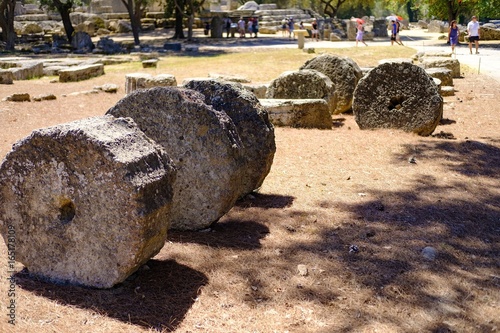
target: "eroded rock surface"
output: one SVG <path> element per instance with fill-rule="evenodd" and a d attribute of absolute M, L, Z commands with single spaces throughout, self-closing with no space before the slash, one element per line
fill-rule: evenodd
<path fill-rule="evenodd" d="M 185 86 L 201 93 L 205 96 L 204 100 L 206 104 L 210 105 L 217 110 L 225 112 L 231 119 L 235 125 L 242 144 L 242 157 L 243 163 L 241 191 L 240 197 L 250 193 L 261 186 L 265 178 L 268 174 L 271 168 L 276 148 L 274 132 L 274 128 L 269 119 L 268 112 L 259 102 L 255 95 L 243 88 L 238 84 L 216 80 L 193 80 L 186 82 Z"/>
<path fill-rule="evenodd" d="M 433 132 L 442 116 L 443 106 L 443 100 L 436 85 L 423 68 L 407 63 L 385 63 L 372 70 L 360 80 L 354 94 L 353 110 L 357 124 L 362 129 L 387 128 L 396 128 L 426 136 Z"/>
<path fill-rule="evenodd" d="M 0 230 L 5 240 L 14 231 L 16 260 L 24 264 L 32 273 L 57 282 L 66 282 L 101 288 L 108 288 L 123 281 L 163 247 L 166 238 L 175 178 L 175 170 L 170 159 L 160 146 L 143 134 L 131 119 L 104 116 L 82 120 L 34 131 L 30 136 L 16 143 L 1 165 L 0 171 Z"/>
<path fill-rule="evenodd" d="M 148 136 L 164 147 L 174 161 L 178 171 L 174 191 L 173 207 L 171 214 L 171 228 L 183 230 L 194 230 L 206 228 L 231 209 L 241 192 L 242 144 L 234 124 L 231 119 L 225 112 L 219 111 L 204 103 L 204 96 L 198 92 L 189 89 L 173 87 L 157 87 L 145 90 L 139 90 L 127 95 L 106 113 L 119 117 L 131 117 Z"/>
<path fill-rule="evenodd" d="M 341 113 L 350 110 L 352 105 L 354 90 L 359 80 L 363 75 L 361 70 L 357 64 L 352 59 L 329 54 L 323 54 L 307 61 L 300 69 L 313 69 L 322 73 L 329 77 L 332 82 L 334 87 L 335 109 L 333 114 Z"/>

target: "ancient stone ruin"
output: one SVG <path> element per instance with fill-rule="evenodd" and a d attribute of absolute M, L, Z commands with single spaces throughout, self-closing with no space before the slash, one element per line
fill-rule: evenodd
<path fill-rule="evenodd" d="M 267 110 L 272 123 L 276 126 L 287 126 L 297 128 L 307 128 L 328 129 L 332 129 L 332 119 L 327 102 L 323 99 L 261 99 L 260 102 Z"/>
<path fill-rule="evenodd" d="M 269 119 L 267 111 L 263 108 L 255 96 L 235 83 L 223 82 L 216 80 L 193 80 L 184 83 L 186 87 L 197 91 L 201 93 L 205 96 L 205 103 L 212 106 L 216 110 L 225 112 L 231 119 L 235 125 L 239 136 L 242 142 L 242 151 L 243 169 L 240 196 L 241 197 L 252 192 L 260 187 L 271 168 L 276 148 L 275 144 L 274 129 Z"/>
<path fill-rule="evenodd" d="M 425 136 L 430 135 L 434 130 L 442 117 L 443 107 L 443 100 L 436 85 L 423 68 L 407 63 L 393 63 L 387 62 L 376 67 L 360 80 L 354 93 L 353 110 L 356 121 L 360 129 L 395 128 Z"/>
<path fill-rule="evenodd" d="M 144 89 L 161 86 L 177 86 L 177 82 L 175 76 L 168 74 L 161 74 L 154 76 L 150 74 L 144 73 L 130 73 L 125 76 L 125 89 L 126 95 L 138 89 Z"/>
<path fill-rule="evenodd" d="M 174 87 L 157 87 L 145 90 L 138 90 L 126 96 L 106 113 L 119 117 L 131 117 L 148 136 L 163 146 L 172 158 L 177 168 L 177 180 L 174 187 L 174 196 L 171 214 L 171 227 L 175 229 L 194 230 L 206 228 L 230 210 L 241 193 L 243 172 L 242 145 L 238 132 L 231 118 L 224 111 L 219 111 L 204 103 L 204 95 L 192 90 Z"/>
<path fill-rule="evenodd" d="M 333 82 L 334 96 L 334 109 L 333 114 L 341 113 L 351 109 L 353 97 L 353 93 L 359 80 L 362 76 L 361 68 L 351 59 L 330 54 L 323 54 L 307 61 L 300 69 L 312 69 L 320 72 L 326 75 Z"/>
<path fill-rule="evenodd" d="M 288 71 L 283 73 L 271 82 L 267 90 L 266 97 L 268 99 L 323 99 L 328 103 L 330 115 L 334 113 L 336 108 L 335 89 L 334 91 L 333 82 L 326 75 L 318 71 L 310 69 L 304 69 L 296 71 Z"/>
<path fill-rule="evenodd" d="M 5 239 L 10 229 L 16 230 L 16 260 L 24 264 L 31 273 L 56 282 L 66 282 L 101 288 L 108 288 L 123 281 L 162 248 L 166 239 L 175 178 L 175 170 L 170 159 L 160 146 L 144 135 L 131 119 L 103 116 L 73 122 L 35 131 L 29 136 L 15 144 L 0 168 L 0 230 Z"/>

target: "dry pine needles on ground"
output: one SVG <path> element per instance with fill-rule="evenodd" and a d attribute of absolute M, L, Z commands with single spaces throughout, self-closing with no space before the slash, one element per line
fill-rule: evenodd
<path fill-rule="evenodd" d="M 97 290 L 71 286 L 57 286 L 29 277 L 24 270 L 16 275 L 16 327 L 6 323 L 8 293 L 6 245 L 0 244 L 1 267 L 0 300 L 4 314 L 0 324 L 1 332 L 146 332 L 151 331 L 214 332 L 489 332 L 499 329 L 500 188 L 499 83 L 484 76 L 466 74 L 465 78 L 455 80 L 457 95 L 445 98 L 444 119 L 435 131 L 444 135 L 425 138 L 393 130 L 359 131 L 351 113 L 333 116 L 334 130 L 276 129 L 277 151 L 272 169 L 259 193 L 246 197 L 207 232 L 171 232 L 163 250 L 143 268 L 124 283 L 109 290 Z M 60 97 L 55 101 L 17 104 L 2 102 L 0 106 L 0 155 L 4 157 L 12 144 L 35 128 L 104 113 L 121 96 L 102 94 Z M 123 72 L 61 87 L 69 92 L 88 89 L 94 85 L 123 80 Z M 46 81 L 15 82 L 16 88 L 46 92 Z M 435 252 L 423 257 L 422 250 L 431 246 Z"/>

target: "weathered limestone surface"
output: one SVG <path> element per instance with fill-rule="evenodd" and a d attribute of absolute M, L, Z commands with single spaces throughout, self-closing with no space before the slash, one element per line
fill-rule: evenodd
<path fill-rule="evenodd" d="M 174 189 L 174 199 L 171 217 L 172 229 L 194 230 L 206 228 L 230 210 L 239 196 L 241 190 L 242 144 L 233 122 L 225 112 L 218 111 L 204 103 L 204 96 L 193 90 L 174 87 L 156 87 L 150 89 L 134 91 L 116 104 L 107 113 L 116 116 L 131 117 L 148 136 L 163 146 L 172 158 L 178 170 L 176 183 Z"/>
<path fill-rule="evenodd" d="M 131 119 L 104 116 L 82 120 L 34 131 L 30 136 L 16 143 L 0 167 L 0 230 L 5 240 L 11 230 L 15 230 L 16 242 L 16 259 L 25 265 L 31 273 L 58 282 L 66 282 L 101 288 L 108 288 L 124 280 L 161 249 L 166 239 L 175 173 L 171 160 L 160 146 L 144 135 Z"/>
<path fill-rule="evenodd" d="M 77 66 L 65 69 L 59 71 L 59 82 L 74 82 L 88 79 L 94 77 L 100 76 L 104 74 L 104 65 L 100 64 L 94 64 L 88 65 Z"/>
<path fill-rule="evenodd" d="M 5 101 L 19 102 L 23 102 L 30 101 L 30 95 L 27 93 L 14 93 L 4 98 Z"/>
<path fill-rule="evenodd" d="M 12 72 L 8 70 L 6 70 L 0 69 L 0 84 L 13 84 L 14 76 Z"/>
<path fill-rule="evenodd" d="M 433 132 L 442 116 L 443 106 L 443 100 L 436 85 L 423 68 L 407 63 L 385 63 L 372 70 L 360 80 L 354 94 L 353 110 L 357 124 L 362 129 L 387 128 L 395 128 L 425 136 L 429 135 Z M 393 84 L 397 78 L 397 85 Z"/>
<path fill-rule="evenodd" d="M 324 99 L 329 106 L 330 113 L 334 113 L 336 109 L 336 103 L 335 92 L 332 81 L 324 74 L 315 70 L 309 69 L 302 69 L 304 70 L 292 71 L 287 71 L 283 73 L 277 78 L 272 81 L 269 86 L 266 95 L 266 99 Z"/>
<path fill-rule="evenodd" d="M 336 106 L 334 114 L 342 113 L 351 109 L 354 90 L 359 80 L 362 76 L 361 68 L 351 59 L 330 54 L 323 54 L 307 61 L 300 69 L 314 69 L 328 76 L 333 83 L 335 94 L 335 104 Z"/>
<path fill-rule="evenodd" d="M 14 80 L 26 80 L 43 76 L 43 62 L 35 61 L 20 61 L 22 62 L 16 63 L 16 67 L 9 68 L 8 70 L 11 71 L 14 77 Z"/>
<path fill-rule="evenodd" d="M 177 82 L 175 76 L 170 74 L 160 74 L 153 77 L 149 77 L 144 80 L 143 82 L 143 86 L 140 86 L 142 83 L 142 81 L 139 81 L 139 86 L 138 88 L 147 88 L 158 87 L 173 86 L 177 86 Z"/>
<path fill-rule="evenodd" d="M 222 74 L 218 73 L 210 73 L 208 74 L 209 78 L 216 79 L 224 81 L 236 82 L 241 83 L 250 83 L 251 81 L 247 78 L 243 76 L 239 75 Z"/>
<path fill-rule="evenodd" d="M 129 73 L 131 74 L 126 74 L 125 79 L 125 90 L 126 94 L 129 94 L 134 91 L 138 89 L 144 88 L 145 83 L 144 83 L 146 79 L 152 78 L 152 74 L 142 73 Z"/>
<path fill-rule="evenodd" d="M 421 60 L 421 64 L 423 68 L 427 69 L 428 68 L 445 68 L 451 70 L 453 78 L 461 78 L 460 69 L 460 62 L 456 59 L 441 57 L 423 57 Z"/>
<path fill-rule="evenodd" d="M 307 128 L 330 129 L 332 128 L 332 120 L 327 102 L 323 99 L 290 99 L 286 100 L 282 99 L 261 99 L 260 102 L 268 111 L 272 123 L 276 126 L 287 126 L 299 128 Z"/>
<path fill-rule="evenodd" d="M 160 74 L 153 77 L 152 75 L 145 73 L 132 73 L 126 75 L 125 80 L 126 78 L 125 88 L 126 86 L 126 94 L 129 94 L 134 91 L 138 89 L 145 89 L 154 87 L 171 86 L 177 86 L 177 82 L 175 76 L 168 74 Z"/>
<path fill-rule="evenodd" d="M 143 61 L 142 62 L 142 67 L 145 68 L 155 68 L 157 67 L 158 59 L 148 59 Z"/>
<path fill-rule="evenodd" d="M 403 63 L 403 62 L 412 64 L 413 63 L 413 59 L 409 58 L 390 58 L 386 59 L 382 59 L 378 61 L 379 66 L 381 64 L 390 62 L 391 63 Z"/>
<path fill-rule="evenodd" d="M 452 57 L 452 52 L 450 51 L 422 51 L 418 52 L 413 56 L 414 60 L 422 61 L 423 58 L 435 58 L 439 57 L 450 58 Z"/>
<path fill-rule="evenodd" d="M 265 98 L 265 95 L 267 91 L 268 86 L 265 84 L 243 84 L 243 88 L 253 93 L 258 99 L 263 98 Z"/>
<path fill-rule="evenodd" d="M 428 75 L 434 78 L 437 78 L 441 80 L 442 87 L 443 86 L 453 86 L 453 79 L 452 72 L 450 69 L 444 68 L 427 68 L 425 70 Z"/>
<path fill-rule="evenodd" d="M 57 99 L 55 95 L 50 93 L 46 93 L 48 94 L 42 94 L 38 96 L 34 97 L 33 96 L 33 101 L 42 101 L 53 100 Z"/>
<path fill-rule="evenodd" d="M 205 103 L 212 106 L 216 110 L 225 112 L 231 119 L 235 125 L 242 144 L 242 155 L 243 165 L 241 190 L 240 197 L 250 193 L 261 186 L 265 178 L 268 174 L 271 168 L 276 148 L 275 141 L 274 129 L 269 119 L 267 110 L 262 107 L 255 95 L 242 88 L 240 84 L 227 82 L 221 82 L 217 80 L 191 80 L 185 84 L 186 87 L 197 91 L 201 93 L 205 96 Z"/>
<path fill-rule="evenodd" d="M 453 86 L 441 86 L 441 88 L 440 92 L 441 96 L 445 97 L 446 96 L 453 96 L 455 95 L 455 91 Z"/>

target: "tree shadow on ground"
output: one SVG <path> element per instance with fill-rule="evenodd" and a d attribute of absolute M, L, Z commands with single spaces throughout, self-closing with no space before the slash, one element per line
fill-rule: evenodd
<path fill-rule="evenodd" d="M 189 57 L 193 58 L 202 57 L 215 57 L 227 54 L 231 53 L 230 52 L 220 49 L 201 49 L 203 50 L 191 51 L 179 51 L 173 52 L 171 51 L 163 54 L 160 56 L 165 56 L 172 55 L 178 57 Z"/>
<path fill-rule="evenodd" d="M 439 122 L 440 125 L 449 125 L 457 123 L 455 122 L 457 121 L 447 118 L 442 118 Z"/>
<path fill-rule="evenodd" d="M 475 312 L 471 290 L 497 290 L 500 285 L 499 277 L 488 272 L 498 272 L 500 252 L 500 194 L 498 190 L 500 170 L 500 148 L 476 141 L 460 142 L 424 142 L 417 145 L 408 146 L 406 150 L 394 156 L 394 163 L 401 163 L 409 153 L 417 154 L 419 161 L 440 159 L 451 173 L 458 173 L 469 178 L 470 182 L 452 181 L 440 186 L 434 176 L 422 175 L 414 179 L 408 191 L 367 190 L 367 200 L 361 203 L 330 202 L 320 201 L 318 207 L 334 207 L 349 214 L 351 218 L 340 226 L 322 229 L 319 241 L 312 244 L 297 243 L 291 251 L 309 251 L 318 257 L 339 258 L 349 276 L 363 286 L 371 290 L 376 298 L 381 299 L 386 304 L 405 304 L 405 308 L 434 314 L 427 327 L 422 327 L 420 331 L 441 332 L 454 320 L 464 320 L 473 331 L 491 331 L 499 323 L 497 318 L 487 318 L 483 321 L 469 314 Z M 383 320 L 403 328 L 406 323 L 394 313 L 388 313 Z M 438 252 L 435 259 L 423 257 L 422 250 L 430 245 Z M 359 309 L 362 318 L 380 318 L 380 313 L 370 313 L 370 307 Z M 359 330 L 366 321 L 360 320 L 359 325 L 351 322 L 343 331 Z M 448 191 L 459 195 L 440 195 Z"/>
<path fill-rule="evenodd" d="M 346 120 L 346 118 L 333 118 L 332 121 L 332 127 L 335 128 L 339 128 L 343 127 Z"/>
<path fill-rule="evenodd" d="M 43 281 L 33 277 L 25 269 L 15 275 L 18 286 L 35 294 L 61 303 L 95 311 L 102 315 L 117 319 L 123 322 L 160 331 L 165 330 L 174 330 L 182 321 L 187 312 L 191 307 L 199 292 L 200 288 L 208 283 L 208 278 L 202 273 L 180 264 L 172 260 L 161 261 L 157 260 L 149 260 L 146 265 L 122 283 L 110 289 L 102 290 L 69 285 L 59 285 Z"/>
<path fill-rule="evenodd" d="M 249 250 L 257 249 L 261 247 L 260 240 L 269 233 L 269 228 L 262 224 L 253 221 L 231 220 L 227 220 L 222 223 L 214 223 L 210 228 L 200 231 L 182 231 L 170 230 L 168 234 L 168 240 L 177 243 L 195 243 L 212 247 L 219 247 Z"/>
<path fill-rule="evenodd" d="M 268 194 L 263 194 L 255 192 L 242 198 L 236 202 L 235 206 L 243 208 L 256 207 L 265 209 L 280 208 L 284 208 L 292 206 L 295 197 L 291 196 L 278 195 Z"/>

